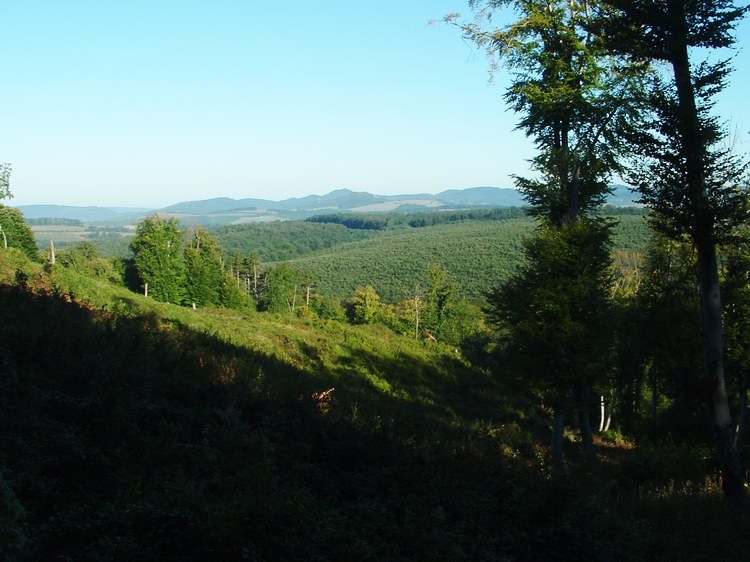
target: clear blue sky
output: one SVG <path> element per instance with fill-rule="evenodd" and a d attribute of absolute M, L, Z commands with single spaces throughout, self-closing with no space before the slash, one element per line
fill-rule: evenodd
<path fill-rule="evenodd" d="M 161 206 L 185 200 L 223 196 L 280 199 L 345 188 L 381 194 L 428 192 L 483 185 L 512 187 L 511 174 L 525 174 L 532 149 L 522 133 L 512 131 L 516 118 L 502 105 L 503 79 L 490 86 L 485 56 L 463 42 L 457 29 L 427 23 L 453 11 L 470 14 L 465 0 L 295 1 L 286 2 L 133 0 L 5 0 L 0 3 L 2 74 L 0 92 L 0 162 L 13 162 L 13 205 L 40 203 L 113 206 Z M 718 110 L 739 127 L 740 148 L 750 148 L 750 120 L 743 117 L 750 99 L 749 53 L 739 52 L 732 86 L 723 96 Z M 750 24 L 744 22 L 738 33 L 740 46 L 750 41 Z"/>

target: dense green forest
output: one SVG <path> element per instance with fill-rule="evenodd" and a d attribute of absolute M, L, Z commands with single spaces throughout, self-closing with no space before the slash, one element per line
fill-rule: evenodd
<path fill-rule="evenodd" d="M 328 251 L 289 261 L 290 265 L 313 275 L 316 288 L 324 295 L 346 298 L 359 286 L 371 284 L 386 301 L 395 302 L 409 297 L 414 291 L 416 285 L 426 286 L 430 264 L 438 264 L 444 267 L 454 281 L 461 296 L 471 300 L 480 300 L 487 289 L 508 276 L 522 262 L 521 243 L 523 237 L 531 233 L 536 223 L 532 218 L 528 217 L 503 221 L 481 221 L 441 225 L 415 229 L 400 229 L 384 232 L 365 241 L 348 244 Z M 650 235 L 644 216 L 619 216 L 614 238 L 615 251 L 630 252 L 643 251 L 647 245 Z"/>
<path fill-rule="evenodd" d="M 387 302 L 396 302 L 408 297 L 418 283 L 425 286 L 430 265 L 439 264 L 447 269 L 463 297 L 479 301 L 490 286 L 506 277 L 521 262 L 520 243 L 523 237 L 532 231 L 536 223 L 532 217 L 486 220 L 487 211 L 473 212 L 460 221 L 439 219 L 433 224 L 432 216 L 454 215 L 451 213 L 420 213 L 416 215 L 402 215 L 412 222 L 415 216 L 423 223 L 416 227 L 401 223 L 385 229 L 350 228 L 343 225 L 302 221 L 289 221 L 249 225 L 239 225 L 207 229 L 230 261 L 236 256 L 246 258 L 255 255 L 260 261 L 261 268 L 267 270 L 280 262 L 285 262 L 309 275 L 319 294 L 339 299 L 350 297 L 357 287 L 371 283 Z M 617 223 L 614 233 L 614 252 L 638 252 L 644 250 L 650 238 L 650 232 L 641 209 L 619 211 L 614 217 Z M 92 240 L 101 255 L 125 257 L 130 255 L 128 238 L 116 242 Z"/>

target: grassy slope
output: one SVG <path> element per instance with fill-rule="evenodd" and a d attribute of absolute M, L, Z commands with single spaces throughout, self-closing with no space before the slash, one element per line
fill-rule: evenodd
<path fill-rule="evenodd" d="M 188 309 L 162 304 L 61 269 L 50 276 L 14 252 L 0 252 L 0 454 L 0 558 L 25 560 L 67 557 L 82 560 L 318 559 L 323 560 L 543 560 L 742 559 L 750 544 L 747 520 L 725 517 L 715 483 L 701 484 L 704 467 L 690 454 L 643 448 L 627 451 L 610 450 L 600 476 L 588 475 L 572 463 L 573 479 L 557 488 L 546 479 L 545 434 L 533 406 L 441 345 L 421 345 L 379 327 L 359 327 L 253 313 Z M 29 290 L 13 286 L 17 270 L 24 272 Z M 332 388 L 332 400 L 313 395 Z"/>
<path fill-rule="evenodd" d="M 290 261 L 293 266 L 315 273 L 317 280 L 317 288 L 323 294 L 340 298 L 350 297 L 357 287 L 371 284 L 385 300 L 393 302 L 407 298 L 413 293 L 415 282 L 427 287 L 429 265 L 436 262 L 447 269 L 463 297 L 479 300 L 485 291 L 509 275 L 521 262 L 521 239 L 533 230 L 534 220 L 526 218 L 492 222 L 472 222 L 384 232 L 368 240 L 337 246 L 328 251 Z M 614 243 L 617 250 L 639 251 L 643 249 L 648 236 L 644 218 L 639 216 L 621 216 L 615 230 Z"/>
<path fill-rule="evenodd" d="M 23 270 L 31 290 L 3 287 L 0 293 L 0 355 L 7 368 L 0 383 L 0 420 L 8 430 L 0 440 L 0 471 L 10 485 L 10 500 L 25 509 L 27 516 L 0 522 L 29 539 L 22 551 L 32 558 L 89 553 L 82 559 L 132 557 L 143 545 L 156 543 L 152 558 L 190 559 L 173 553 L 174 542 L 187 540 L 200 560 L 213 548 L 232 558 L 247 550 L 262 559 L 301 558 L 311 547 L 322 559 L 400 559 L 415 540 L 423 552 L 458 559 L 466 557 L 463 532 L 438 518 L 445 537 L 430 547 L 429 512 L 464 503 L 457 491 L 441 499 L 439 489 L 456 467 L 434 474 L 430 459 L 458 465 L 467 446 L 475 462 L 494 449 L 501 460 L 507 448 L 509 463 L 523 444 L 515 428 L 502 446 L 503 424 L 516 420 L 519 412 L 498 380 L 470 367 L 449 347 L 416 344 L 381 327 L 358 327 L 277 316 L 207 309 L 195 311 L 154 301 L 62 269 L 49 275 L 12 252 L 0 252 L 0 284 L 14 283 L 16 270 Z M 398 510 L 406 508 L 419 520 L 404 534 Z M 397 509 L 415 483 L 427 487 Z M 255 522 L 241 534 L 236 529 L 246 517 Z M 318 400 L 313 395 L 333 388 L 330 399 Z M 244 468 L 237 475 L 237 454 L 244 455 Z M 330 544 L 309 544 L 315 535 Z M 218 517 L 218 529 L 203 520 Z M 478 487 L 485 475 L 467 487 Z M 466 497 L 479 498 L 477 488 Z"/>

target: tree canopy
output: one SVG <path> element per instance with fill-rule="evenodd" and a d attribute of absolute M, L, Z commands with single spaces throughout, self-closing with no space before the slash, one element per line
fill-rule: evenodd
<path fill-rule="evenodd" d="M 184 301 L 185 293 L 185 270 L 183 258 L 183 233 L 176 219 L 164 219 L 154 215 L 146 219 L 138 225 L 136 234 L 132 241 L 130 246 L 134 256 L 135 265 L 142 283 L 148 284 L 148 294 L 161 301 L 180 304 Z"/>

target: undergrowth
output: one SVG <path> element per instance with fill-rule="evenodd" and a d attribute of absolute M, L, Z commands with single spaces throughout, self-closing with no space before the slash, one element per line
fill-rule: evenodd
<path fill-rule="evenodd" d="M 0 558 L 11 560 L 656 560 L 742 560 L 750 545 L 748 519 L 726 511 L 716 478 L 707 473 L 708 460 L 692 449 L 629 443 L 618 435 L 599 445 L 608 452 L 598 469 L 586 470 L 577 461 L 575 443 L 567 442 L 568 475 L 556 483 L 548 478 L 547 415 L 531 400 L 507 389 L 496 374 L 473 367 L 451 347 L 413 341 L 379 326 L 350 326 L 338 322 L 209 309 L 195 311 L 160 303 L 67 270 L 46 271 L 12 252 L 0 252 L 0 541 Z"/>

